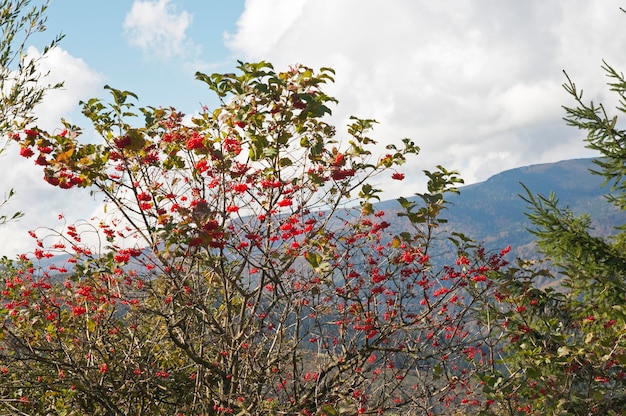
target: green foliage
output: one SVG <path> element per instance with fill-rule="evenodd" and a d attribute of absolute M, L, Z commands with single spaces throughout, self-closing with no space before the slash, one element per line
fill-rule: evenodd
<path fill-rule="evenodd" d="M 626 209 L 626 185 L 624 179 L 625 169 L 623 160 L 626 156 L 624 145 L 626 138 L 626 130 L 621 129 L 618 123 L 618 115 L 610 116 L 607 112 L 603 104 L 596 105 L 592 102 L 586 103 L 582 100 L 582 90 L 578 90 L 573 82 L 567 77 L 568 82 L 564 86 L 565 90 L 574 98 L 577 107 L 564 107 L 566 112 L 565 120 L 570 125 L 587 131 L 587 147 L 599 152 L 602 156 L 595 161 L 599 169 L 591 172 L 605 177 L 605 185 L 610 185 L 611 191 L 617 194 L 607 196 L 609 200 L 623 210 Z M 621 113 L 626 112 L 626 82 L 623 75 L 604 62 L 603 68 L 609 77 L 608 87 L 619 97 L 616 110 Z"/>
<path fill-rule="evenodd" d="M 49 85 L 42 83 L 46 75 L 39 72 L 38 65 L 51 48 L 55 47 L 63 36 L 57 36 L 44 49 L 39 57 L 27 57 L 25 49 L 29 40 L 32 36 L 45 30 L 47 1 L 40 5 L 31 5 L 31 0 L 1 0 L 0 5 L 0 26 L 2 30 L 2 38 L 0 42 L 0 156 L 10 141 L 6 140 L 15 130 L 31 124 L 35 121 L 33 110 L 41 101 L 47 90 L 59 88 L 62 84 Z M 10 215 L 0 215 L 0 225 L 23 216 L 22 212 L 17 212 Z M 14 191 L 10 189 L 0 204 L 0 208 L 5 208 Z"/>
<path fill-rule="evenodd" d="M 0 215 L 0 225 L 17 219 L 23 216 L 23 212 L 16 212 L 11 215 Z M 0 210 L 1 210 L 9 203 L 9 199 L 14 196 L 14 191 L 12 188 L 0 203 Z"/>
<path fill-rule="evenodd" d="M 485 308 L 499 328 L 491 337 L 497 342 L 503 341 L 504 352 L 496 358 L 492 374 L 483 374 L 486 394 L 495 401 L 498 414 L 598 414 L 613 415 L 622 414 L 626 401 L 626 297 L 626 258 L 624 247 L 626 233 L 623 225 L 616 228 L 613 236 L 599 237 L 594 235 L 589 214 L 575 216 L 569 209 L 561 207 L 556 195 L 535 195 L 527 188 L 522 198 L 528 205 L 527 215 L 533 225 L 530 231 L 537 239 L 538 249 L 544 256 L 545 265 L 525 262 L 498 275 L 498 296 Z M 582 94 L 569 78 L 565 88 L 575 100 L 576 108 L 565 107 L 568 124 L 587 131 L 587 146 L 601 153 L 602 157 L 594 161 L 598 167 L 593 173 L 604 177 L 612 192 L 607 198 L 607 203 L 613 203 L 622 210 L 626 209 L 624 177 L 626 159 L 623 151 L 624 131 L 618 130 L 618 116 L 609 117 L 604 106 L 582 102 Z M 606 64 L 604 68 L 611 80 L 608 86 L 620 96 L 619 113 L 626 112 L 623 99 L 625 83 L 622 76 Z M 555 280 L 553 287 L 537 288 L 536 280 L 551 275 Z"/>
<path fill-rule="evenodd" d="M 405 216 L 414 224 L 424 224 L 431 230 L 439 225 L 448 222 L 444 219 L 440 218 L 440 214 L 447 203 L 444 197 L 447 193 L 459 194 L 457 185 L 464 182 L 459 176 L 459 172 L 455 171 L 449 171 L 441 166 L 437 166 L 438 170 L 434 172 L 428 171 L 423 171 L 428 179 L 426 193 L 415 193 L 423 202 L 415 212 L 414 209 L 419 205 L 403 197 L 398 199 L 399 203 L 406 211 L 398 215 Z"/>
<path fill-rule="evenodd" d="M 44 49 L 40 57 L 27 57 L 25 49 L 28 41 L 34 34 L 45 31 L 47 1 L 40 5 L 31 5 L 31 0 L 1 0 L 0 5 L 0 23 L 3 32 L 3 36 L 0 42 L 0 91 L 2 95 L 0 102 L 0 132 L 2 136 L 14 130 L 17 122 L 20 126 L 29 125 L 35 120 L 32 111 L 41 100 L 48 89 L 61 87 L 58 85 L 50 85 L 42 84 L 42 80 L 45 75 L 38 72 L 38 64 L 50 49 L 56 46 L 63 36 L 57 36 Z"/>

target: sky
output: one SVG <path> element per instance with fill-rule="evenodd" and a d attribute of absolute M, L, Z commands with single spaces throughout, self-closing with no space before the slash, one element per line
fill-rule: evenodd
<path fill-rule="evenodd" d="M 62 33 L 66 36 L 44 63 L 51 82 L 65 81 L 64 89 L 50 93 L 37 110 L 39 126 L 49 131 L 60 128 L 61 117 L 86 128 L 85 140 L 97 140 L 80 111 L 79 101 L 95 97 L 107 98 L 104 85 L 136 92 L 141 106 L 172 106 L 191 115 L 203 105 L 215 108 L 217 101 L 203 84 L 194 79 L 195 72 L 232 72 L 238 61 L 271 61 L 278 71 L 297 63 L 315 68 L 332 66 L 336 71 L 335 83 L 325 90 L 340 101 L 332 115 L 340 136 L 350 115 L 376 119 L 379 123 L 372 136 L 381 146 L 409 137 L 422 148 L 420 156 L 403 167 L 405 182 L 380 180 L 388 199 L 423 191 L 423 170 L 440 165 L 460 171 L 467 184 L 482 181 L 501 171 L 527 165 L 596 155 L 584 147 L 584 133 L 564 125 L 562 105 L 574 104 L 562 87 L 565 71 L 584 92 L 585 99 L 614 105 L 601 67 L 603 59 L 619 70 L 626 70 L 626 15 L 619 10 L 626 5 L 620 0 L 536 0 L 513 1 L 491 0 L 452 0 L 439 2 L 423 0 L 134 0 L 102 1 L 50 0 L 47 31 L 33 39 L 29 53 L 36 55 L 55 34 Z M 0 194 L 13 187 L 17 193 L 6 210 L 26 212 L 24 218 L 0 228 L 0 253 L 9 255 L 33 249 L 25 231 L 39 227 L 59 227 L 58 213 L 72 221 L 98 215 L 101 201 L 84 190 L 61 191 L 44 183 L 41 170 L 30 161 L 19 158 L 17 146 L 11 146 L 0 158 Z"/>

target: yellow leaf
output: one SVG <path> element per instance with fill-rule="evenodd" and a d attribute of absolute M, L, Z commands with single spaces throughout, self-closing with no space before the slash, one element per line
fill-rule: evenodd
<path fill-rule="evenodd" d="M 73 147 L 68 150 L 62 153 L 57 154 L 55 160 L 59 163 L 63 164 L 67 164 L 69 161 L 74 152 L 74 147 Z"/>
<path fill-rule="evenodd" d="M 138 150 L 142 149 L 145 145 L 146 141 L 140 131 L 136 129 L 130 129 L 127 133 L 128 138 L 130 139 L 130 143 L 126 147 L 127 149 L 134 150 Z"/>

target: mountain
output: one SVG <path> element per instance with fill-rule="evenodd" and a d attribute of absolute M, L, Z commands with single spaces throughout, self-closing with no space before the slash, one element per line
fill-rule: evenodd
<path fill-rule="evenodd" d="M 588 171 L 596 166 L 591 159 L 575 159 L 553 163 L 533 165 L 505 171 L 495 175 L 483 182 L 461 187 L 459 195 L 448 195 L 450 204 L 441 216 L 449 221 L 442 229 L 462 233 L 475 240 L 484 244 L 487 249 L 499 249 L 510 245 L 514 256 L 522 258 L 531 258 L 536 255 L 534 236 L 527 231 L 532 225 L 525 216 L 526 204 L 519 196 L 525 194 L 521 182 L 534 194 L 548 195 L 553 191 L 559 200 L 561 208 L 569 207 L 576 215 L 590 212 L 595 235 L 610 235 L 616 225 L 626 224 L 626 212 L 622 212 L 606 201 L 604 196 L 610 189 L 601 186 L 604 177 L 592 174 Z M 377 203 L 376 208 L 385 211 L 385 220 L 391 224 L 389 232 L 398 234 L 410 227 L 406 218 L 396 216 L 401 210 L 399 203 L 395 199 Z M 47 264 L 57 264 L 68 256 L 59 256 L 49 260 L 43 260 Z M 406 199 L 420 202 L 419 197 L 413 196 Z M 442 253 L 444 258 L 454 253 Z"/>
<path fill-rule="evenodd" d="M 622 212 L 606 201 L 604 195 L 609 192 L 608 187 L 601 187 L 604 177 L 590 173 L 589 169 L 596 167 L 592 159 L 574 159 L 555 163 L 539 164 L 508 170 L 495 175 L 483 182 L 458 188 L 461 194 L 449 196 L 450 204 L 442 216 L 448 220 L 447 229 L 463 233 L 479 242 L 483 242 L 488 249 L 496 249 L 511 245 L 516 256 L 525 257 L 534 255 L 534 236 L 527 231 L 532 225 L 523 213 L 527 210 L 527 204 L 519 197 L 526 194 L 521 184 L 525 185 L 532 193 L 547 196 L 553 191 L 556 195 L 561 208 L 569 207 L 576 215 L 590 213 L 595 235 L 609 235 L 615 226 L 626 223 L 626 213 Z M 400 210 L 396 201 L 384 201 L 377 206 L 390 214 L 388 221 Z M 401 228 L 406 225 L 401 218 L 396 217 L 394 228 Z M 409 200 L 418 200 L 418 197 L 413 197 Z"/>

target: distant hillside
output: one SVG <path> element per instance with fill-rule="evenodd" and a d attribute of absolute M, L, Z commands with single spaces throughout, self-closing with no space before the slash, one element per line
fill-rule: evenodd
<path fill-rule="evenodd" d="M 483 182 L 466 186 L 460 188 L 460 195 L 450 195 L 449 199 L 451 203 L 442 216 L 449 221 L 445 228 L 453 231 L 460 232 L 477 241 L 483 242 L 487 249 L 500 249 L 510 244 L 514 255 L 523 258 L 530 258 L 535 254 L 534 237 L 526 230 L 532 225 L 523 214 L 526 208 L 524 201 L 518 195 L 525 193 L 520 182 L 526 185 L 533 193 L 547 195 L 552 191 L 556 193 L 562 207 L 568 206 L 576 214 L 588 213 L 592 215 L 594 230 L 597 235 L 609 235 L 615 226 L 626 223 L 626 213 L 621 212 L 605 201 L 604 196 L 609 190 L 600 186 L 604 178 L 590 173 L 589 169 L 595 166 L 590 159 L 576 159 L 554 163 L 534 165 L 505 171 L 494 176 Z M 389 231 L 394 234 L 398 234 L 407 228 L 406 218 L 396 216 L 400 209 L 397 200 L 379 202 L 376 207 L 385 211 L 385 218 L 391 225 Z M 42 261 L 46 264 L 58 263 L 68 256 L 61 256 Z M 438 253 L 444 258 L 454 254 L 450 252 Z M 411 200 L 418 200 L 418 197 L 406 197 Z"/>
<path fill-rule="evenodd" d="M 535 194 L 549 195 L 551 191 L 556 194 L 563 208 L 567 206 L 576 214 L 588 213 L 592 216 L 594 231 L 597 235 L 609 235 L 615 225 L 626 223 L 626 214 L 615 208 L 603 198 L 609 189 L 600 187 L 603 181 L 602 177 L 590 173 L 589 169 L 595 167 L 591 159 L 576 159 L 553 163 L 534 165 L 505 171 L 494 176 L 483 182 L 466 186 L 460 188 L 460 195 L 453 195 L 449 197 L 451 204 L 442 216 L 449 221 L 447 228 L 457 231 L 484 243 L 487 248 L 501 248 L 510 244 L 517 256 L 526 257 L 534 253 L 534 238 L 527 230 L 531 225 L 524 215 L 526 204 L 518 195 L 526 193 L 520 184 L 521 182 Z M 388 221 L 396 215 L 397 207 L 393 201 L 383 201 L 379 206 L 390 214 Z M 403 227 L 401 220 L 395 219 L 393 227 Z"/>

